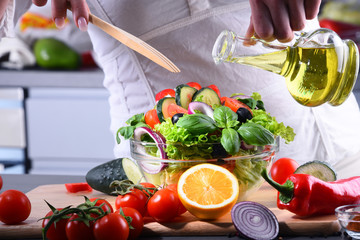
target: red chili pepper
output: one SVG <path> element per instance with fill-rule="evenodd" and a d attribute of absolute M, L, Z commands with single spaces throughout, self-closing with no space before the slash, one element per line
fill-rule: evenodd
<path fill-rule="evenodd" d="M 326 182 L 307 174 L 292 174 L 283 185 L 277 183 L 270 178 L 264 169 L 261 174 L 267 182 L 280 192 L 278 194 L 277 205 L 279 209 L 285 209 L 297 215 L 302 217 L 314 215 L 335 214 L 335 208 L 343 205 L 360 203 L 360 176 L 343 179 L 331 182 Z"/>

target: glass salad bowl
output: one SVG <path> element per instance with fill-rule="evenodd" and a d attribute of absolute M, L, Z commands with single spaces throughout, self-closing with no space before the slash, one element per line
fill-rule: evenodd
<path fill-rule="evenodd" d="M 190 146 L 186 146 L 178 144 L 170 144 L 146 142 L 130 139 L 131 156 L 136 162 L 144 178 L 143 180 L 160 186 L 177 183 L 181 175 L 184 171 L 192 166 L 202 163 L 210 163 L 222 166 L 226 168 L 234 174 L 238 180 L 240 189 L 238 201 L 243 200 L 252 193 L 258 190 L 264 181 L 260 173 L 264 167 L 269 171 L 274 160 L 276 152 L 279 150 L 279 136 L 272 145 L 258 146 L 250 146 L 243 143 L 242 149 L 237 156 L 229 156 L 219 143 L 206 143 Z M 177 151 L 181 152 L 181 156 L 188 159 L 165 159 L 166 151 Z"/>

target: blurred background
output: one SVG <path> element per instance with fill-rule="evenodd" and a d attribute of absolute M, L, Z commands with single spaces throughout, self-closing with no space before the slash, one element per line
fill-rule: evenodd
<path fill-rule="evenodd" d="M 17 38 L 9 43 L 3 38 L 0 43 L 0 173 L 15 173 L 71 175 L 85 175 L 88 170 L 101 163 L 113 159 L 113 147 L 116 142 L 109 129 L 110 123 L 108 99 L 108 94 L 103 85 L 103 74 L 96 62 L 96 57 L 92 51 L 92 46 L 87 33 L 79 31 L 74 27 L 71 14 L 67 19 L 65 28 L 61 30 L 56 29 L 51 19 L 51 10 L 49 5 L 43 8 L 32 7 L 21 19 L 16 28 L 16 34 Z M 360 45 L 360 2 L 356 0 L 323 0 L 319 18 L 321 26 L 334 30 L 343 38 L 350 38 Z M 360 81 L 357 82 L 353 91 L 360 103 Z"/>

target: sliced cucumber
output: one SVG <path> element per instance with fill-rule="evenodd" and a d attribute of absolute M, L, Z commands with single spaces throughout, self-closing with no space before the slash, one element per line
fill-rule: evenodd
<path fill-rule="evenodd" d="M 122 163 L 123 168 L 125 173 L 129 180 L 130 180 L 134 183 L 144 182 L 145 180 L 145 179 L 138 166 L 134 161 L 128 158 L 123 158 Z"/>
<path fill-rule="evenodd" d="M 324 181 L 330 182 L 332 181 L 336 181 L 337 177 L 335 172 L 327 163 L 320 161 L 312 161 L 304 164 L 298 167 L 294 173 L 299 174 L 306 174 L 311 175 Z"/>
<path fill-rule="evenodd" d="M 162 122 L 166 121 L 164 120 L 171 117 L 170 116 L 168 112 L 168 107 L 171 103 L 176 104 L 175 102 L 175 98 L 171 97 L 165 97 L 161 99 L 160 99 L 157 104 L 156 107 L 158 117 L 161 123 Z"/>
<path fill-rule="evenodd" d="M 213 89 L 205 87 L 206 88 L 202 88 L 195 93 L 193 97 L 192 101 L 203 102 L 211 106 L 217 105 L 221 105 L 221 103 L 220 99 L 218 95 Z"/>
<path fill-rule="evenodd" d="M 175 96 L 176 104 L 186 109 L 188 109 L 188 106 L 189 104 L 192 100 L 194 95 L 197 91 L 198 90 L 194 88 L 184 84 L 180 84 L 182 85 L 178 85 L 175 90 Z"/>

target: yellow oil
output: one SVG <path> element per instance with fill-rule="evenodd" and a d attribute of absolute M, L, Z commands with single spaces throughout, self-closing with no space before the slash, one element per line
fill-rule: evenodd
<path fill-rule="evenodd" d="M 332 47 L 320 48 L 316 47 L 312 48 L 290 47 L 279 51 L 255 56 L 237 57 L 233 57 L 229 56 L 225 61 L 254 66 L 281 75 L 285 77 L 288 90 L 295 100 L 301 104 L 307 106 L 318 106 L 328 101 L 332 105 L 340 105 L 347 98 L 355 83 L 358 69 L 357 54 L 357 47 L 353 44 L 347 44 L 348 51 L 344 51 L 343 47 L 339 48 Z"/>

